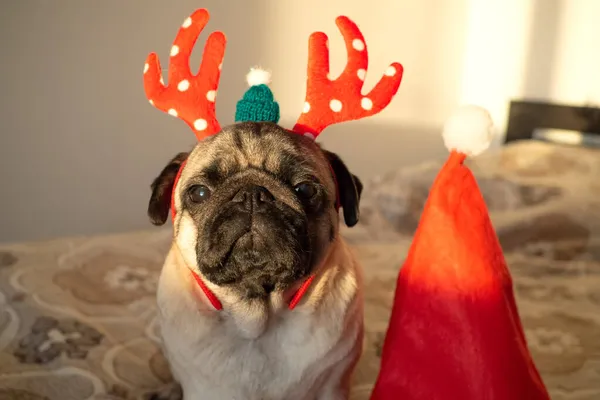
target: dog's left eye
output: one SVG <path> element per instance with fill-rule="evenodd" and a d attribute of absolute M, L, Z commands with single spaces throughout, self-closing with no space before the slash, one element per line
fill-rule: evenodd
<path fill-rule="evenodd" d="M 310 182 L 302 182 L 294 187 L 295 192 L 297 193 L 300 198 L 308 200 L 309 199 L 316 195 L 317 191 L 316 187 Z"/>
<path fill-rule="evenodd" d="M 210 189 L 207 187 L 203 185 L 194 185 L 189 189 L 188 194 L 191 201 L 195 203 L 200 203 L 205 201 L 209 199 L 210 197 Z"/>

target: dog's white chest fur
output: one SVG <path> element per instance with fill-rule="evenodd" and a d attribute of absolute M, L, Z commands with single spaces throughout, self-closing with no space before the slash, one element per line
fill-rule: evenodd
<path fill-rule="evenodd" d="M 185 400 L 280 400 L 343 399 L 346 395 L 343 383 L 360 353 L 362 338 L 362 304 L 354 271 L 334 271 L 313 284 L 319 293 L 314 300 L 320 304 L 288 310 L 284 307 L 269 317 L 257 337 L 251 338 L 239 332 L 247 326 L 260 325 L 265 313 L 258 310 L 256 316 L 244 315 L 242 324 L 239 316 L 226 310 L 218 312 L 201 308 L 181 277 L 181 266 L 169 257 L 161 275 L 158 297 L 160 320 L 166 355 L 170 363 L 173 374 L 183 387 Z M 328 293 L 333 287 L 336 293 Z"/>

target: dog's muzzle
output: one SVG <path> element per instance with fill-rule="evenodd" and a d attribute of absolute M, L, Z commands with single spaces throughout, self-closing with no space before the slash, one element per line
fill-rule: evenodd
<path fill-rule="evenodd" d="M 290 285 L 307 276 L 310 263 L 310 243 L 306 216 L 278 201 L 267 188 L 253 184 L 247 184 L 237 190 L 228 202 L 219 207 L 212 221 L 198 239 L 199 267 L 208 280 L 218 285 L 227 285 L 239 291 L 247 298 L 265 297 L 275 290 L 284 290 Z"/>

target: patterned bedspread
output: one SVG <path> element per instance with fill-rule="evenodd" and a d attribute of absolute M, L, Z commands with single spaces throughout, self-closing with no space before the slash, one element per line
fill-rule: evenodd
<path fill-rule="evenodd" d="M 138 399 L 172 380 L 162 354 L 155 322 L 154 294 L 158 275 L 171 236 L 167 228 L 127 234 L 0 246 L 0 400 L 25 399 L 29 400 Z M 484 194 L 514 278 L 519 306 L 529 346 L 554 400 L 600 400 L 600 151 L 560 146 L 537 142 L 515 143 L 469 162 Z M 365 350 L 355 376 L 353 399 L 367 399 L 378 370 L 379 354 L 387 324 L 397 273 L 408 248 L 430 185 L 441 165 L 442 160 L 396 171 L 366 183 L 362 208 L 362 221 L 357 227 L 344 230 L 344 234 L 353 245 L 364 267 L 366 282 L 366 327 Z"/>

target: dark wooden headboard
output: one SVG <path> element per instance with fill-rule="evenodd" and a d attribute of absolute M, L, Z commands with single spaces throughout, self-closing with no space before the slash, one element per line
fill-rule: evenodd
<path fill-rule="evenodd" d="M 573 106 L 543 102 L 527 101 L 511 101 L 510 105 L 506 135 L 506 142 L 528 139 L 532 139 L 535 130 L 540 128 L 569 130 L 576 131 L 588 134 L 596 134 L 600 135 L 600 108 L 594 107 L 587 107 Z"/>

